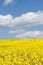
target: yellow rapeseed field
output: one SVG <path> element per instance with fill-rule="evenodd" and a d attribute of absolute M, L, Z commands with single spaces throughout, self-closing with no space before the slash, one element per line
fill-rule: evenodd
<path fill-rule="evenodd" d="M 0 65 L 43 65 L 43 40 L 0 40 Z"/>

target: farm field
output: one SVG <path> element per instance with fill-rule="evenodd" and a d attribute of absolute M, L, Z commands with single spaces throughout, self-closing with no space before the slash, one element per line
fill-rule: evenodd
<path fill-rule="evenodd" d="M 0 65 L 43 65 L 43 40 L 0 40 Z"/>

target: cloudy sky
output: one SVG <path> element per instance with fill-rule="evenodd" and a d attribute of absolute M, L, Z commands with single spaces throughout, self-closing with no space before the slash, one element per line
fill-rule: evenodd
<path fill-rule="evenodd" d="M 42 39 L 43 37 L 43 0 L 0 0 L 0 39 Z"/>

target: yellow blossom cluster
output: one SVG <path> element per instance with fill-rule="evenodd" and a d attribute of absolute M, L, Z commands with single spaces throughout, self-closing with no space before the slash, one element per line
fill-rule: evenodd
<path fill-rule="evenodd" d="M 7 46 L 5 45 L 0 45 L 0 65 L 43 65 L 43 43 L 42 42 L 38 43 L 39 42 L 34 41 L 34 44 L 33 41 L 30 42 L 32 43 L 28 42 L 29 43 L 23 42 L 21 43 L 17 42 L 19 43 L 18 46 L 16 42 L 16 45 Z M 13 43 L 15 43 L 14 41 Z M 8 41 L 7 40 L 7 42 L 8 42 Z M 41 43 L 42 43 L 42 44 L 41 45 Z"/>

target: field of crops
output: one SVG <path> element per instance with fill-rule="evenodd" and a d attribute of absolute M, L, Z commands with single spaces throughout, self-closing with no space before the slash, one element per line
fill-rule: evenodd
<path fill-rule="evenodd" d="M 43 40 L 0 40 L 0 65 L 43 65 Z"/>

